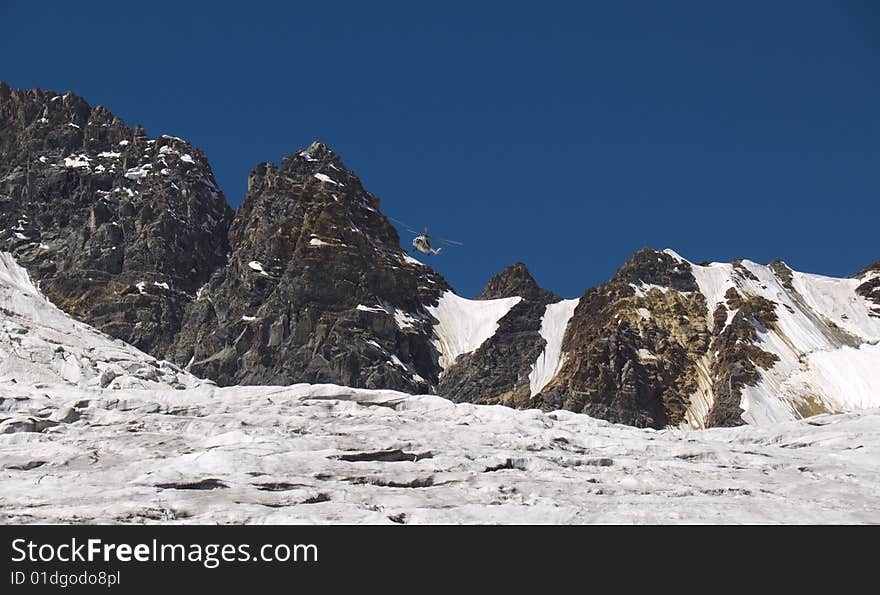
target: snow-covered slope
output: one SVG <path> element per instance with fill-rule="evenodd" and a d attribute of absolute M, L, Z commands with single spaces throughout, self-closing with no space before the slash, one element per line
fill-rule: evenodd
<path fill-rule="evenodd" d="M 448 290 L 441 296 L 437 306 L 427 306 L 426 310 L 438 321 L 434 327 L 435 345 L 440 355 L 440 365 L 442 369 L 448 368 L 461 355 L 473 351 L 494 334 L 498 327 L 498 321 L 508 313 L 513 306 L 520 302 L 521 297 L 514 297 L 489 300 L 471 300 L 461 297 Z"/>
<path fill-rule="evenodd" d="M 0 522 L 9 523 L 590 523 L 880 523 L 880 411 L 824 416 L 762 428 L 651 431 L 613 424 L 569 412 L 518 411 L 499 406 L 456 405 L 441 398 L 322 385 L 220 388 L 207 386 L 182 391 L 122 390 L 113 400 L 74 386 L 48 397 L 1 401 L 5 407 L 69 420 L 44 429 L 0 435 Z"/>
<path fill-rule="evenodd" d="M 540 335 L 546 342 L 546 346 L 533 365 L 529 376 L 531 396 L 538 394 L 556 375 L 559 371 L 563 362 L 562 344 L 567 326 L 580 299 L 571 299 L 549 304 L 546 308 L 541 323 Z"/>
<path fill-rule="evenodd" d="M 707 320 L 713 325 L 713 314 L 720 304 L 728 307 L 725 325 L 730 324 L 737 310 L 725 296 L 732 290 L 746 298 L 757 297 L 768 300 L 777 319 L 766 326 L 755 320 L 757 335 L 756 347 L 779 358 L 770 366 L 757 368 L 760 379 L 756 385 L 743 387 L 741 404 L 743 419 L 752 424 L 763 424 L 794 419 L 821 412 L 841 412 L 880 406 L 880 318 L 872 314 L 872 305 L 855 290 L 864 282 L 864 278 L 834 278 L 796 272 L 781 264 L 775 268 L 743 259 L 736 264 L 712 263 L 705 267 L 689 263 L 700 290 L 707 300 Z M 708 397 L 704 394 L 694 400 L 696 407 L 705 410 L 701 403 Z M 666 253 L 684 261 L 682 257 L 667 249 Z M 701 416 L 699 412 L 692 416 L 698 420 Z"/>
<path fill-rule="evenodd" d="M 880 410 L 818 417 L 761 428 L 653 431 L 618 425 L 565 411 L 545 412 L 453 403 L 439 397 L 321 385 L 219 387 L 192 377 L 68 318 L 45 300 L 18 266 L 0 255 L 0 358 L 0 521 L 7 523 L 439 523 L 778 522 L 847 523 L 880 522 Z M 101 379 L 108 370 L 118 375 L 105 385 Z"/>
<path fill-rule="evenodd" d="M 87 325 L 73 320 L 49 302 L 33 284 L 27 272 L 15 262 L 11 255 L 0 252 L 0 386 L 17 386 L 22 387 L 54 383 L 84 387 L 114 389 L 138 387 L 149 388 L 185 388 L 202 382 L 173 365 L 156 359 L 121 341 L 112 339 Z"/>

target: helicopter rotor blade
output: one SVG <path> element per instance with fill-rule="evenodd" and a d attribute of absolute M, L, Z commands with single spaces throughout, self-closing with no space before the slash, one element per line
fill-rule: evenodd
<path fill-rule="evenodd" d="M 402 221 L 389 216 L 387 216 L 388 219 L 396 223 L 405 229 L 407 232 L 412 233 L 417 235 L 421 235 L 419 232 L 406 223 Z"/>
<path fill-rule="evenodd" d="M 437 237 L 436 240 L 447 244 L 454 245 L 460 245 L 458 246 L 464 245 L 464 243 L 456 241 Z"/>
<path fill-rule="evenodd" d="M 456 245 L 458 246 L 465 245 L 461 242 L 447 239 L 435 236 L 433 234 L 429 234 L 427 228 L 420 232 L 405 222 L 390 216 L 386 218 L 397 224 L 408 232 L 414 234 L 419 237 L 423 236 L 426 237 L 430 237 L 432 240 L 450 245 Z"/>

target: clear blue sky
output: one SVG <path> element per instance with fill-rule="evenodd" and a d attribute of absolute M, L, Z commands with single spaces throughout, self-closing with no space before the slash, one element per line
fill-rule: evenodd
<path fill-rule="evenodd" d="M 781 258 L 799 270 L 845 276 L 880 258 L 880 4 L 872 1 L 602 2 L 259 2 L 237 3 L 145 2 L 28 2 L 4 0 L 0 6 L 0 78 L 13 86 L 75 91 L 94 105 L 104 104 L 130 124 L 142 122 L 150 133 L 183 136 L 206 151 L 230 203 L 240 203 L 250 169 L 260 161 L 274 161 L 317 138 L 330 144 L 381 199 L 385 214 L 465 243 L 430 261 L 464 295 L 474 295 L 490 276 L 517 259 L 525 262 L 541 284 L 569 298 L 606 279 L 641 246 L 672 247 L 692 261 Z"/>

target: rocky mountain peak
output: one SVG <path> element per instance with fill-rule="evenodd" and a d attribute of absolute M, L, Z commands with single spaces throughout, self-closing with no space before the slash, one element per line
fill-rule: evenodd
<path fill-rule="evenodd" d="M 550 301 L 557 301 L 561 298 L 539 286 L 524 263 L 518 262 L 507 267 L 489 281 L 483 290 L 475 299 L 486 300 L 519 296 L 527 300 Z"/>
<path fill-rule="evenodd" d="M 339 155 L 331 150 L 329 146 L 319 141 L 314 141 L 308 147 L 296 150 L 282 160 L 281 170 L 286 172 L 295 173 L 311 172 L 313 174 L 322 174 L 333 179 L 333 174 L 354 175 L 344 164 Z"/>
<path fill-rule="evenodd" d="M 328 145 L 320 141 L 314 141 L 304 150 L 299 154 L 305 158 L 321 160 L 324 159 L 337 157 Z"/>
<path fill-rule="evenodd" d="M 43 291 L 61 308 L 105 332 L 163 358 L 172 345 L 187 301 L 223 261 L 227 250 L 226 234 L 232 213 L 203 154 L 183 139 L 166 135 L 150 140 L 142 126 L 129 128 L 105 106 L 91 107 L 84 99 L 69 92 L 63 95 L 38 89 L 12 90 L 6 86 L 0 94 L 0 250 L 10 251 L 41 284 Z"/>
<path fill-rule="evenodd" d="M 636 252 L 617 272 L 611 281 L 639 286 L 647 284 L 670 288 L 685 292 L 698 291 L 698 286 L 691 272 L 691 265 L 671 250 L 658 251 L 650 247 L 646 247 Z"/>
<path fill-rule="evenodd" d="M 403 254 L 397 232 L 380 210 L 379 198 L 364 189 L 360 180 L 342 161 L 339 156 L 322 143 L 315 142 L 304 149 L 298 149 L 283 159 L 280 167 L 270 163 L 259 164 L 252 172 L 248 181 L 248 191 L 237 213 L 230 232 L 230 240 L 237 245 L 258 244 L 262 247 L 257 252 L 267 252 L 266 258 L 284 260 L 297 253 L 314 255 L 314 247 L 333 246 L 364 251 L 377 250 L 391 256 L 392 260 L 399 262 Z"/>
<path fill-rule="evenodd" d="M 231 250 L 226 268 L 212 279 L 193 308 L 177 360 L 193 359 L 192 370 L 226 384 L 244 383 L 332 382 L 354 386 L 386 387 L 425 392 L 439 373 L 430 337 L 431 320 L 423 306 L 436 303 L 449 284 L 438 274 L 403 251 L 396 231 L 379 209 L 379 198 L 364 189 L 358 177 L 324 144 L 314 143 L 284 158 L 280 167 L 265 162 L 256 167 L 249 178 L 248 191 L 229 230 Z"/>

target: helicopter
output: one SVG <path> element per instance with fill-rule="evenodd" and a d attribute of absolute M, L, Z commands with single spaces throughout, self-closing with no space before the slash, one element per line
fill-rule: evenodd
<path fill-rule="evenodd" d="M 429 233 L 427 227 L 425 227 L 423 232 L 412 240 L 412 245 L 414 249 L 424 254 L 437 255 L 442 251 L 442 247 L 435 248 L 431 246 Z M 447 244 L 456 245 L 463 245 L 459 242 L 438 238 L 439 241 Z"/>
<path fill-rule="evenodd" d="M 398 224 L 404 229 L 410 233 L 417 234 L 412 241 L 412 246 L 415 251 L 430 255 L 439 255 L 443 249 L 442 247 L 434 248 L 431 244 L 431 238 L 427 226 L 420 234 L 410 226 L 404 222 L 389 216 L 388 218 Z M 463 245 L 461 242 L 435 237 L 436 241 L 449 245 Z"/>
<path fill-rule="evenodd" d="M 430 244 L 429 236 L 427 227 L 425 227 L 423 233 L 413 239 L 412 244 L 413 248 L 425 254 L 438 255 L 442 250 L 442 248 L 433 248 Z"/>

